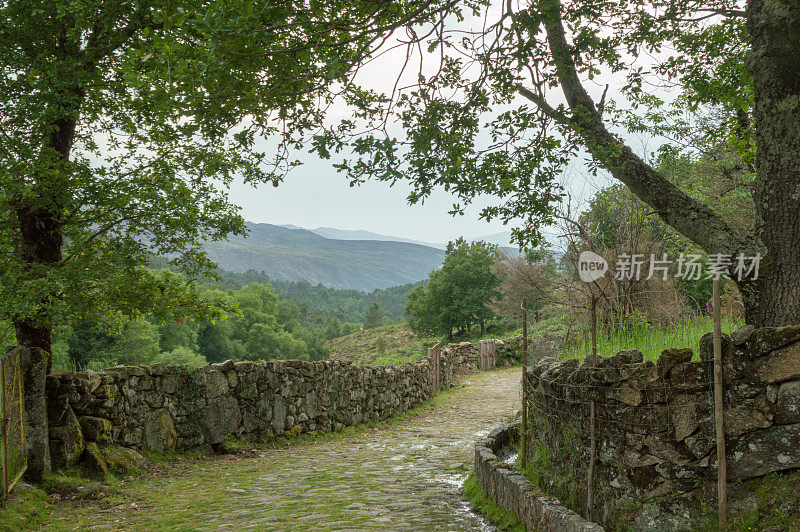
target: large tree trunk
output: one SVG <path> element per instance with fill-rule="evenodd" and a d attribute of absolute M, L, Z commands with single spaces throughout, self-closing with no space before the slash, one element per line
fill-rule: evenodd
<path fill-rule="evenodd" d="M 50 317 L 45 304 L 44 309 L 39 317 L 15 321 L 15 327 L 18 344 L 28 348 L 28 356 L 24 358 L 23 371 L 26 423 L 25 429 L 28 466 L 25 478 L 38 484 L 51 469 L 49 445 L 49 432 L 46 402 L 46 376 L 51 368 L 51 328 Z M 54 264 L 61 260 L 61 249 L 62 241 L 61 230 L 51 213 L 34 208 L 19 209 L 17 213 L 20 225 L 22 255 L 28 264 Z"/>
<path fill-rule="evenodd" d="M 52 318 L 46 295 L 38 315 L 21 318 L 14 323 L 18 345 L 29 348 L 29 355 L 23 368 L 26 418 L 26 443 L 28 466 L 26 478 L 38 484 L 51 469 L 48 420 L 46 404 L 46 376 L 51 368 L 51 340 Z M 36 176 L 36 185 L 31 196 L 17 199 L 11 203 L 19 225 L 20 240 L 18 249 L 24 261 L 32 271 L 37 272 L 41 266 L 56 268 L 62 259 L 63 234 L 60 220 L 68 190 L 59 167 L 50 172 L 43 172 Z M 49 149 L 53 151 L 58 164 L 69 159 L 75 133 L 77 110 L 74 115 L 57 120 L 50 140 Z"/>
<path fill-rule="evenodd" d="M 757 280 L 742 287 L 747 322 L 757 326 L 800 324 L 800 3 L 795 0 L 749 0 L 748 5 L 748 27 L 752 40 L 752 48 L 748 57 L 748 67 L 754 79 L 754 111 L 757 177 L 754 192 L 754 198 L 758 224 L 756 237 L 764 246 L 765 254 Z"/>
<path fill-rule="evenodd" d="M 800 149 L 800 3 L 796 0 L 748 0 L 747 20 L 752 46 L 748 59 L 748 66 L 754 81 L 754 111 L 757 177 L 754 193 L 757 221 L 756 235 L 739 235 L 712 209 L 689 196 L 642 159 L 607 129 L 601 113 L 581 83 L 576 70 L 572 47 L 568 44 L 562 20 L 560 0 L 540 0 L 540 8 L 549 14 L 544 24 L 562 90 L 574 116 L 567 120 L 539 94 L 522 87 L 517 90 L 553 119 L 577 128 L 584 140 L 587 149 L 611 174 L 656 211 L 663 221 L 697 244 L 709 254 L 763 254 L 758 279 L 740 283 L 747 322 L 756 326 L 777 326 L 800 323 Z"/>

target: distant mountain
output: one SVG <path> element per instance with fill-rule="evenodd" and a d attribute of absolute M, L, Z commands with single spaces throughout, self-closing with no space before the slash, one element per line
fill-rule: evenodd
<path fill-rule="evenodd" d="M 249 270 L 266 273 L 271 278 L 286 281 L 303 281 L 335 288 L 350 288 L 367 291 L 411 283 L 425 279 L 430 271 L 438 267 L 443 262 L 444 254 L 442 250 L 409 242 L 372 240 L 344 240 L 327 238 L 308 230 L 247 222 L 249 233 L 246 238 L 234 237 L 228 241 L 207 243 L 206 248 L 210 257 L 223 269 L 236 272 L 245 272 Z"/>
<path fill-rule="evenodd" d="M 345 230 L 328 227 L 319 227 L 309 230 L 315 233 L 326 238 L 340 240 L 359 240 L 382 241 L 390 241 L 412 243 L 442 249 L 444 249 L 445 244 L 425 242 L 406 238 L 379 234 L 364 230 Z"/>
<path fill-rule="evenodd" d="M 510 231 L 505 231 L 468 239 L 471 241 L 482 241 L 491 244 L 495 244 L 502 248 L 510 248 L 517 249 L 517 245 L 511 243 L 511 238 L 512 236 Z"/>

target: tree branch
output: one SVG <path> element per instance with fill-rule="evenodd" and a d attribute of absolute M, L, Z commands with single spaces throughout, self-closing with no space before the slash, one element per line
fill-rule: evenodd
<path fill-rule="evenodd" d="M 747 239 L 734 233 L 730 226 L 712 210 L 681 190 L 638 156 L 623 142 L 609 132 L 592 100 L 578 78 L 571 47 L 567 42 L 561 15 L 561 5 L 559 0 L 541 0 L 540 6 L 545 14 L 544 24 L 550 50 L 556 66 L 556 73 L 569 107 L 573 114 L 572 120 L 588 151 L 612 176 L 623 183 L 638 197 L 653 208 L 666 223 L 696 243 L 709 253 L 733 253 L 747 250 Z M 553 110 L 544 108 L 544 112 L 549 115 Z"/>

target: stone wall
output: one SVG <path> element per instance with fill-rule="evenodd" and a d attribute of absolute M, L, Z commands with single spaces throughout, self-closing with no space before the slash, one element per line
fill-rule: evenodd
<path fill-rule="evenodd" d="M 527 530 L 539 532 L 598 532 L 604 530 L 599 525 L 589 522 L 574 512 L 564 507 L 556 498 L 545 496 L 537 486 L 497 457 L 516 445 L 519 435 L 520 421 L 499 428 L 491 432 L 486 439 L 477 443 L 475 449 L 475 469 L 478 482 L 484 490 L 497 504 L 516 516 L 519 521 Z"/>
<path fill-rule="evenodd" d="M 477 344 L 469 342 L 460 342 L 456 343 L 450 343 L 443 346 L 442 351 L 450 362 L 456 371 L 467 369 L 477 369 L 479 365 L 479 352 Z M 495 341 L 496 349 L 496 363 L 498 367 L 512 365 L 521 363 L 522 337 L 517 336 L 512 338 L 498 339 Z M 533 351 L 533 345 L 530 346 L 529 351 Z"/>
<path fill-rule="evenodd" d="M 119 455 L 144 450 L 162 453 L 219 444 L 229 437 L 259 439 L 317 431 L 335 431 L 354 424 L 383 419 L 421 404 L 433 395 L 432 365 L 427 359 L 413 365 L 376 367 L 360 366 L 338 361 L 305 362 L 293 360 L 258 362 L 226 362 L 191 371 L 183 367 L 162 365 L 114 367 L 98 373 L 57 372 L 48 376 L 47 386 L 52 458 L 55 467 L 64 467 L 81 461 L 106 469 L 101 463 Z M 447 357 L 443 356 L 442 387 L 448 387 L 452 380 L 452 365 Z"/>
<path fill-rule="evenodd" d="M 581 506 L 585 508 L 589 454 L 590 403 L 594 402 L 596 410 L 597 457 L 593 516 L 605 524 L 612 522 L 615 514 L 631 502 L 691 492 L 701 480 L 716 480 L 716 446 L 713 410 L 713 357 L 711 334 L 702 337 L 699 348 L 700 361 L 693 361 L 692 349 L 666 349 L 655 363 L 644 360 L 640 351 L 625 351 L 599 361 L 595 368 L 576 360 L 560 361 L 545 359 L 530 369 L 525 379 L 529 391 L 530 459 L 545 468 L 544 481 L 575 493 Z M 754 329 L 748 325 L 723 338 L 724 414 L 729 480 L 747 479 L 800 467 L 800 327 Z M 677 521 L 662 521 L 660 526 L 679 526 Z M 566 478 L 572 479 L 571 487 L 563 486 Z"/>

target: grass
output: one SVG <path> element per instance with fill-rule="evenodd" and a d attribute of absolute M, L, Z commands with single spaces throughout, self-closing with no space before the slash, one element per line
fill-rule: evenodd
<path fill-rule="evenodd" d="M 0 509 L 0 532 L 33 529 L 53 526 L 57 529 L 80 527 L 88 527 L 92 523 L 82 522 L 81 501 L 93 501 L 100 492 L 104 493 L 103 506 L 131 505 L 131 501 L 139 501 L 146 497 L 157 506 L 160 500 L 158 491 L 153 488 L 163 484 L 189 482 L 174 473 L 189 463 L 204 459 L 198 451 L 164 455 L 145 453 L 153 464 L 152 470 L 138 476 L 135 480 L 131 478 L 121 479 L 111 476 L 100 483 L 80 470 L 49 474 L 40 486 L 20 484 Z M 233 440 L 226 442 L 225 447 L 230 452 L 249 449 L 276 449 L 357 436 L 374 430 L 393 426 L 409 419 L 421 416 L 441 404 L 458 391 L 462 385 L 455 385 L 438 393 L 428 401 L 406 411 L 394 415 L 386 419 L 347 427 L 338 432 L 314 432 L 281 437 L 262 442 L 241 441 Z M 201 472 L 203 483 L 186 484 L 187 493 L 186 506 L 180 511 L 189 514 L 212 500 L 230 495 L 212 472 Z M 149 524 L 159 529 L 173 528 L 180 523 L 185 523 L 185 515 L 155 517 Z M 164 506 L 173 501 L 163 500 Z M 187 495 L 194 492 L 196 497 Z M 59 516 L 62 521 L 54 521 Z"/>
<path fill-rule="evenodd" d="M 463 495 L 470 503 L 473 509 L 483 516 L 493 524 L 500 530 L 518 532 L 524 532 L 525 528 L 519 522 L 515 516 L 495 503 L 488 495 L 479 484 L 474 469 L 469 475 L 465 481 L 462 490 Z"/>
<path fill-rule="evenodd" d="M 330 345 L 331 359 L 348 360 L 358 364 L 381 365 L 401 365 L 418 361 L 427 355 L 427 350 L 440 340 L 434 337 L 421 337 L 412 332 L 406 324 L 402 323 L 369 329 L 331 340 Z"/>
<path fill-rule="evenodd" d="M 373 365 L 401 365 L 418 361 L 427 356 L 428 349 L 438 342 L 445 344 L 451 340 L 433 336 L 418 336 L 404 322 L 370 329 L 333 339 L 329 344 L 331 352 L 330 358 L 336 360 L 349 360 L 355 363 Z M 522 334 L 522 330 L 514 326 L 490 325 L 482 335 L 477 328 L 469 333 L 455 336 L 452 342 L 476 342 L 481 339 L 507 338 Z"/>
<path fill-rule="evenodd" d="M 684 323 L 662 328 L 644 324 L 612 329 L 599 328 L 597 337 L 598 355 L 605 357 L 611 356 L 622 350 L 635 349 L 642 351 L 645 360 L 656 361 L 662 350 L 670 348 L 692 348 L 695 353 L 695 358 L 699 359 L 698 348 L 700 337 L 713 330 L 713 320 L 708 315 L 698 315 L 686 319 Z M 572 345 L 568 345 L 564 351 L 564 359 L 577 358 L 581 361 L 592 352 L 589 332 L 585 330 L 580 333 L 580 339 Z M 742 320 L 727 317 L 723 319 L 722 328 L 723 332 L 729 334 L 736 328 L 744 324 Z"/>

